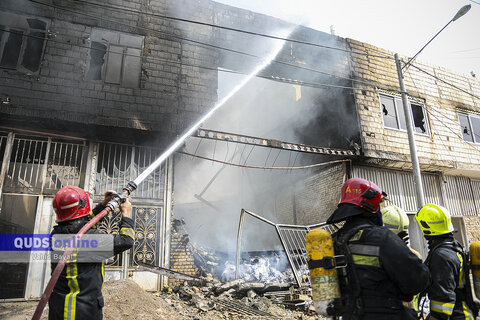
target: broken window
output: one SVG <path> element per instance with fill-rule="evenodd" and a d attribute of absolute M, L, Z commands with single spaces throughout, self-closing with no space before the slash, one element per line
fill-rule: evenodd
<path fill-rule="evenodd" d="M 2 12 L 0 15 L 0 21 L 2 21 L 2 25 L 0 25 L 0 68 L 15 70 L 31 73 L 38 73 L 46 41 L 47 24 L 45 21 L 35 18 L 28 18 L 8 13 Z"/>
<path fill-rule="evenodd" d="M 126 87 L 139 87 L 141 67 L 141 51 L 143 40 L 143 36 L 134 36 L 106 30 L 93 30 L 91 37 L 91 44 L 89 70 L 86 75 L 86 80 L 103 80 L 105 83 L 116 84 Z"/>
<path fill-rule="evenodd" d="M 458 113 L 458 118 L 462 135 L 464 141 L 478 143 L 480 143 L 480 116 L 471 114 Z"/>
<path fill-rule="evenodd" d="M 406 122 L 402 99 L 399 97 L 393 97 L 384 95 L 380 95 L 380 101 L 382 114 L 385 127 L 402 130 L 407 130 Z M 428 123 L 425 110 L 424 105 L 416 102 L 412 102 L 409 109 L 414 131 L 421 134 L 429 134 L 428 127 Z"/>

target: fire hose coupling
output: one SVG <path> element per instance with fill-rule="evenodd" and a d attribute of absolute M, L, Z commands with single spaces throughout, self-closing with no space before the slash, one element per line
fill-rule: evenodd
<path fill-rule="evenodd" d="M 137 188 L 137 185 L 132 181 L 131 181 L 123 188 L 123 192 L 122 195 L 117 194 L 115 193 L 110 195 L 113 196 L 113 199 L 107 203 L 106 207 L 110 208 L 112 210 L 110 211 L 115 211 L 121 204 L 125 202 L 127 197 Z"/>
<path fill-rule="evenodd" d="M 134 181 L 130 181 L 123 189 L 124 193 L 126 193 L 126 196 L 129 196 L 133 191 L 137 189 L 137 185 Z"/>

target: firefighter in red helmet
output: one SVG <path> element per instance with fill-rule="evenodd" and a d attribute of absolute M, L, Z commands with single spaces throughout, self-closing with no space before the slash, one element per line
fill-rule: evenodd
<path fill-rule="evenodd" d="M 330 224 L 345 221 L 344 225 L 337 232 L 332 235 L 334 244 L 335 254 L 343 258 L 345 267 L 339 268 L 339 277 L 341 298 L 331 302 L 329 311 L 332 315 L 341 316 L 345 320 L 361 319 L 376 320 L 382 319 L 389 320 L 400 320 L 417 319 L 416 312 L 403 306 L 402 301 L 412 297 L 423 290 L 429 284 L 429 270 L 416 255 L 412 253 L 406 245 L 398 236 L 382 225 L 382 216 L 380 212 L 380 203 L 387 195 L 376 185 L 370 181 L 358 178 L 353 178 L 346 181 L 342 188 L 341 200 L 337 208 L 326 222 Z"/>
<path fill-rule="evenodd" d="M 73 253 L 69 258 L 54 288 L 49 300 L 49 320 L 66 319 L 103 319 L 102 309 L 104 305 L 102 290 L 104 278 L 104 259 L 129 249 L 133 246 L 135 235 L 133 228 L 134 224 L 131 218 L 131 204 L 128 199 L 120 207 L 122 216 L 119 226 L 119 233 L 112 236 L 112 250 L 99 256 L 91 253 L 79 252 Z M 52 238 L 63 236 L 72 237 L 93 217 L 101 212 L 112 198 L 115 191 L 111 190 L 105 192 L 104 200 L 91 210 L 89 195 L 82 189 L 75 186 L 65 186 L 56 193 L 52 203 L 56 216 L 57 223 L 52 232 Z M 94 226 L 85 235 L 83 239 L 89 236 L 93 237 L 104 234 Z M 54 259 L 52 254 L 52 271 L 54 270 L 58 261 Z"/>

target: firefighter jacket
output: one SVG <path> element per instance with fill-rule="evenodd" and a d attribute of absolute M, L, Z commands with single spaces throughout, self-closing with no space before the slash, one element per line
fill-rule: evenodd
<path fill-rule="evenodd" d="M 429 241 L 430 251 L 425 263 L 429 266 L 431 277 L 431 284 L 427 290 L 430 301 L 430 311 L 432 316 L 437 319 L 459 319 L 475 319 L 474 314 L 471 309 L 476 307 L 470 303 L 471 293 L 470 283 L 466 283 L 469 279 L 466 266 L 466 257 L 463 251 L 463 247 L 450 235 L 433 237 Z M 470 296 L 466 295 L 470 289 Z"/>
<path fill-rule="evenodd" d="M 95 262 L 80 262 L 77 258 L 77 254 L 73 253 L 71 258 L 67 262 L 54 288 L 49 300 L 49 320 L 55 320 L 66 319 L 70 320 L 91 319 L 103 319 L 102 309 L 104 302 L 102 292 L 104 277 L 104 266 L 103 257 Z M 132 247 L 134 242 L 135 233 L 133 228 L 134 224 L 131 218 L 122 217 L 119 227 L 119 234 L 114 235 L 113 244 L 113 254 L 118 254 Z M 101 203 L 92 210 L 90 217 L 85 217 L 73 220 L 62 222 L 53 228 L 52 235 L 59 234 L 76 234 L 90 219 L 104 209 Z M 97 229 L 96 225 L 87 231 L 86 235 L 100 234 L 104 233 Z M 57 264 L 52 260 L 51 268 L 53 272 Z"/>
<path fill-rule="evenodd" d="M 372 213 L 364 215 L 349 217 L 343 227 L 333 235 L 335 250 L 336 254 L 342 254 L 346 256 L 347 267 L 339 272 L 342 305 L 340 314 L 345 320 L 354 319 L 364 319 L 373 320 L 382 319 L 394 320 L 417 319 L 416 313 L 402 304 L 403 299 L 410 298 L 419 293 L 427 287 L 429 280 L 429 270 L 398 236 L 385 227 L 376 225 L 372 220 L 366 217 Z"/>

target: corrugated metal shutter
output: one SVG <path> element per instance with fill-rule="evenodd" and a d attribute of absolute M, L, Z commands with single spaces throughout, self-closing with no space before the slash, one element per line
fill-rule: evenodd
<path fill-rule="evenodd" d="M 477 213 L 480 212 L 480 180 L 471 180 L 471 184 L 474 198 L 475 206 L 477 209 Z"/>
<path fill-rule="evenodd" d="M 441 184 L 441 180 L 440 176 L 431 174 L 422 174 L 422 180 L 424 187 L 424 194 L 426 203 L 433 203 L 438 204 L 443 206 L 444 204 L 443 198 L 442 196 L 440 184 Z M 412 177 L 413 180 L 413 174 Z"/>
<path fill-rule="evenodd" d="M 417 208 L 414 183 L 413 174 L 409 172 L 368 167 L 357 166 L 353 168 L 353 176 L 370 180 L 377 184 L 380 187 L 388 194 L 388 198 L 395 204 L 401 207 L 408 212 L 416 212 Z M 443 202 L 439 185 L 440 181 L 440 177 L 438 175 L 430 174 L 422 174 L 422 181 L 424 186 L 426 201 L 433 203 L 442 204 Z"/>
<path fill-rule="evenodd" d="M 403 193 L 403 202 L 402 206 L 406 212 L 418 212 L 415 187 L 414 181 L 413 174 L 405 172 L 397 172 L 397 175 L 401 176 L 402 185 Z"/>
<path fill-rule="evenodd" d="M 469 216 L 476 215 L 477 213 L 475 206 L 473 190 L 470 184 L 470 179 L 465 177 L 451 176 L 445 176 L 446 183 L 444 183 L 446 202 L 446 206 L 450 211 L 453 216 L 463 216 L 461 215 Z"/>

